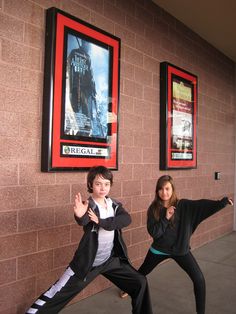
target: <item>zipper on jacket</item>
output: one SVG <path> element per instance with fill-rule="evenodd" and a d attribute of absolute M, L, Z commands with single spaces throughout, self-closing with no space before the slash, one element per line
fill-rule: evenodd
<path fill-rule="evenodd" d="M 118 240 L 120 244 L 125 256 L 129 263 L 130 263 L 130 260 L 127 254 L 125 249 L 124 248 L 122 241 L 120 240 L 121 236 L 119 229 L 118 231 Z"/>

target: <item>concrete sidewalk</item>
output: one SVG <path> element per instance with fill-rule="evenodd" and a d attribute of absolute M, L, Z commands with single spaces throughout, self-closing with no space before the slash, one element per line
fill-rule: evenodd
<path fill-rule="evenodd" d="M 206 314 L 236 314 L 236 232 L 233 232 L 195 250 L 193 252 L 204 274 L 206 281 L 207 294 L 206 309 Z M 170 260 L 160 265 L 152 273 L 147 276 L 151 293 L 154 314 L 195 314 L 195 303 L 192 285 L 191 281 L 183 270 L 174 261 Z M 67 307 L 59 313 L 66 314 L 94 314 L 131 314 L 130 296 L 124 299 L 119 298 L 119 290 L 114 286 L 93 296 Z"/>

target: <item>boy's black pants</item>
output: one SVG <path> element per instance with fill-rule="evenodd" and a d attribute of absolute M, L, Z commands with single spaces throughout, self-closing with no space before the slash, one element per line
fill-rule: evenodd
<path fill-rule="evenodd" d="M 26 313 L 30 314 L 34 313 L 39 314 L 55 314 L 60 312 L 64 306 L 88 285 L 93 280 L 100 274 L 104 276 L 108 279 L 123 291 L 125 291 L 132 297 L 132 314 L 152 314 L 151 304 L 150 300 L 148 284 L 146 278 L 125 261 L 120 260 L 118 257 L 111 257 L 108 261 L 101 265 L 93 268 L 87 275 L 86 279 L 81 281 L 71 269 L 72 268 L 67 268 L 65 272 L 58 281 L 53 284 L 49 289 L 40 296 Z"/>

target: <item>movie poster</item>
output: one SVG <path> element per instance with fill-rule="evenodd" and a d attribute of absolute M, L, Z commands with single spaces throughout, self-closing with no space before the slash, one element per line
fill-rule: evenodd
<path fill-rule="evenodd" d="M 171 153 L 171 160 L 193 160 L 193 109 L 192 88 L 190 84 L 183 81 L 177 78 L 173 77 L 172 88 L 173 88 L 172 101 L 172 130 Z"/>
<path fill-rule="evenodd" d="M 44 77 L 43 112 L 41 170 L 46 172 L 57 171 L 73 171 L 86 170 L 97 165 L 103 165 L 112 170 L 118 170 L 118 122 L 120 67 L 120 51 L 121 39 L 103 30 L 54 7 L 47 10 L 46 21 L 45 55 L 44 66 L 45 70 Z"/>
<path fill-rule="evenodd" d="M 89 138 L 95 141 L 107 140 L 108 132 L 109 91 L 108 89 L 109 75 L 109 52 L 106 48 L 86 40 L 86 38 L 68 33 L 67 40 L 67 56 L 66 75 L 65 98 L 65 111 L 63 125 L 63 133 L 68 137 Z"/>

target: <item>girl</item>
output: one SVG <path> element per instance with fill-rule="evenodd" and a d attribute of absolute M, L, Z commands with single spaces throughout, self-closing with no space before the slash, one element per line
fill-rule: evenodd
<path fill-rule="evenodd" d="M 223 208 L 228 204 L 233 205 L 232 199 L 225 197 L 218 201 L 208 200 L 204 199 L 196 201 L 184 199 L 178 200 L 175 190 L 173 179 L 168 175 L 164 175 L 157 181 L 155 194 L 155 198 L 148 209 L 147 216 L 147 228 L 149 233 L 154 240 L 147 254 L 143 263 L 138 271 L 144 275 L 149 274 L 157 265 L 166 259 L 171 258 L 187 273 L 193 282 L 196 305 L 196 310 L 198 314 L 205 314 L 205 280 L 198 264 L 190 251 L 190 237 L 201 222 Z M 127 294 L 123 291 L 120 296 L 124 298 Z"/>

